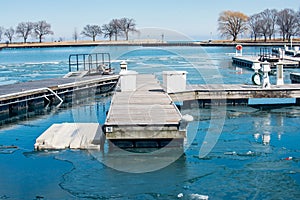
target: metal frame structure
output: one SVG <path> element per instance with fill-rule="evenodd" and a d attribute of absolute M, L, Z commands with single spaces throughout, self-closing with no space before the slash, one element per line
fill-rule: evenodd
<path fill-rule="evenodd" d="M 93 53 L 89 54 L 73 54 L 69 55 L 69 72 L 72 72 L 74 68 L 75 65 L 75 71 L 88 71 L 89 73 L 94 72 L 98 72 L 104 69 L 112 70 L 111 69 L 111 63 L 110 54 L 108 53 Z"/>

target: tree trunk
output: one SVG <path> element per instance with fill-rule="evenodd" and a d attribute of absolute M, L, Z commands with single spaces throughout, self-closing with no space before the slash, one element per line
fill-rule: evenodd
<path fill-rule="evenodd" d="M 42 35 L 40 35 L 39 38 L 39 43 L 43 42 L 42 41 Z"/>
<path fill-rule="evenodd" d="M 126 41 L 128 41 L 129 37 L 128 36 L 128 32 L 129 31 L 125 32 L 126 36 Z"/>
<path fill-rule="evenodd" d="M 236 38 L 238 37 L 234 36 L 233 37 L 233 41 L 236 41 Z"/>

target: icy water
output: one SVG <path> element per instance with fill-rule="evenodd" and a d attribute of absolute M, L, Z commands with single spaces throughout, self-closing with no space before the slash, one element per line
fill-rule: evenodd
<path fill-rule="evenodd" d="M 33 147 L 36 138 L 54 123 L 73 122 L 98 122 L 103 125 L 110 103 L 110 97 L 95 97 L 76 105 L 65 105 L 47 110 L 44 114 L 2 125 L 0 129 L 0 199 L 200 199 L 205 195 L 212 199 L 300 199 L 300 107 L 293 106 L 285 107 L 272 107 L 261 109 L 244 106 L 229 106 L 183 109 L 181 113 L 191 115 L 195 118 L 187 127 L 187 139 L 183 150 L 168 148 L 148 153 L 145 149 L 138 153 L 119 150 L 109 151 L 106 143 L 104 151 L 69 150 L 36 152 Z M 68 55 L 75 53 L 108 52 L 112 55 L 113 66 L 117 71 L 121 60 L 127 60 L 129 69 L 144 73 L 154 73 L 161 81 L 161 71 L 166 70 L 184 70 L 188 72 L 188 84 L 219 83 L 240 83 L 251 84 L 252 71 L 231 65 L 231 53 L 236 50 L 232 47 L 179 47 L 157 48 L 127 47 L 80 47 L 72 48 L 3 49 L 0 53 L 0 85 L 62 76 L 68 72 Z M 259 48 L 245 47 L 243 52 L 253 55 L 259 52 Z M 290 69 L 285 71 L 285 82 L 289 83 L 289 73 L 296 70 Z M 274 84 L 274 76 L 270 79 Z"/>

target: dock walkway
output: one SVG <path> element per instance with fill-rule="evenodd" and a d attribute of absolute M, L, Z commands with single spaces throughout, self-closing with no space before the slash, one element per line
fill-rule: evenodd
<path fill-rule="evenodd" d="M 259 61 L 259 56 L 233 56 L 232 58 L 233 64 L 251 69 L 253 68 L 251 67 L 257 64 L 259 65 L 264 62 Z M 297 58 L 293 58 L 285 56 L 284 57 L 280 62 L 284 67 L 285 68 L 296 68 L 300 67 L 300 60 Z M 271 65 L 271 68 L 275 68 L 276 67 L 275 65 Z"/>
<path fill-rule="evenodd" d="M 136 91 L 118 91 L 114 94 L 109 112 L 104 126 L 105 128 L 106 138 L 115 142 L 121 140 L 130 140 L 131 142 L 135 140 L 161 140 L 181 139 L 185 138 L 185 131 L 179 130 L 180 122 L 182 117 L 179 111 L 170 98 L 163 90 L 155 76 L 147 74 L 143 75 L 137 75 L 136 86 Z M 137 141 L 129 144 L 136 147 L 142 144 Z M 160 146 L 159 141 L 155 145 Z"/>
<path fill-rule="evenodd" d="M 105 76 L 99 75 L 95 76 L 89 76 L 78 78 L 73 77 L 69 78 L 57 78 L 20 83 L 8 85 L 4 85 L 0 86 L 0 119 L 6 119 L 20 114 L 24 114 L 49 106 L 47 105 L 59 104 L 63 102 L 69 102 L 75 100 L 72 98 L 80 99 L 78 98 L 86 97 L 97 94 L 108 92 L 114 90 L 114 88 L 119 79 L 119 75 L 107 75 Z"/>
<path fill-rule="evenodd" d="M 201 101 L 205 104 L 206 103 L 212 103 L 214 100 L 216 104 L 220 101 L 227 101 L 224 103 L 231 104 L 240 103 L 247 104 L 249 99 L 256 98 L 294 98 L 297 100 L 296 103 L 299 103 L 300 95 L 300 84 L 271 85 L 269 89 L 254 85 L 236 84 L 210 84 L 208 85 L 195 85 L 188 87 L 185 91 L 169 94 L 171 98 L 175 101 L 195 101 L 193 100 Z"/>
<path fill-rule="evenodd" d="M 80 85 L 88 83 L 95 83 L 101 80 L 103 81 L 117 78 L 119 77 L 115 75 L 113 76 L 90 76 L 79 78 L 57 78 L 47 79 L 35 81 L 30 81 L 26 82 L 7 85 L 0 85 L 0 101 L 4 99 L 6 98 L 4 97 L 15 95 L 19 93 L 25 93 L 25 92 L 47 88 L 54 90 L 60 88 L 65 88 L 70 86 L 71 85 L 73 86 Z"/>

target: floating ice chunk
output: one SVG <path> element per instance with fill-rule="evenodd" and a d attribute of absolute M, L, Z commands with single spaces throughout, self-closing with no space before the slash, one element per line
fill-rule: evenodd
<path fill-rule="evenodd" d="M 177 196 L 178 198 L 182 198 L 184 196 L 183 193 L 179 193 Z"/>
<path fill-rule="evenodd" d="M 234 151 L 230 152 L 225 152 L 224 155 L 236 155 L 238 154 Z"/>
<path fill-rule="evenodd" d="M 208 200 L 209 196 L 205 195 L 196 194 L 192 194 L 190 195 L 191 199 L 196 200 Z"/>

